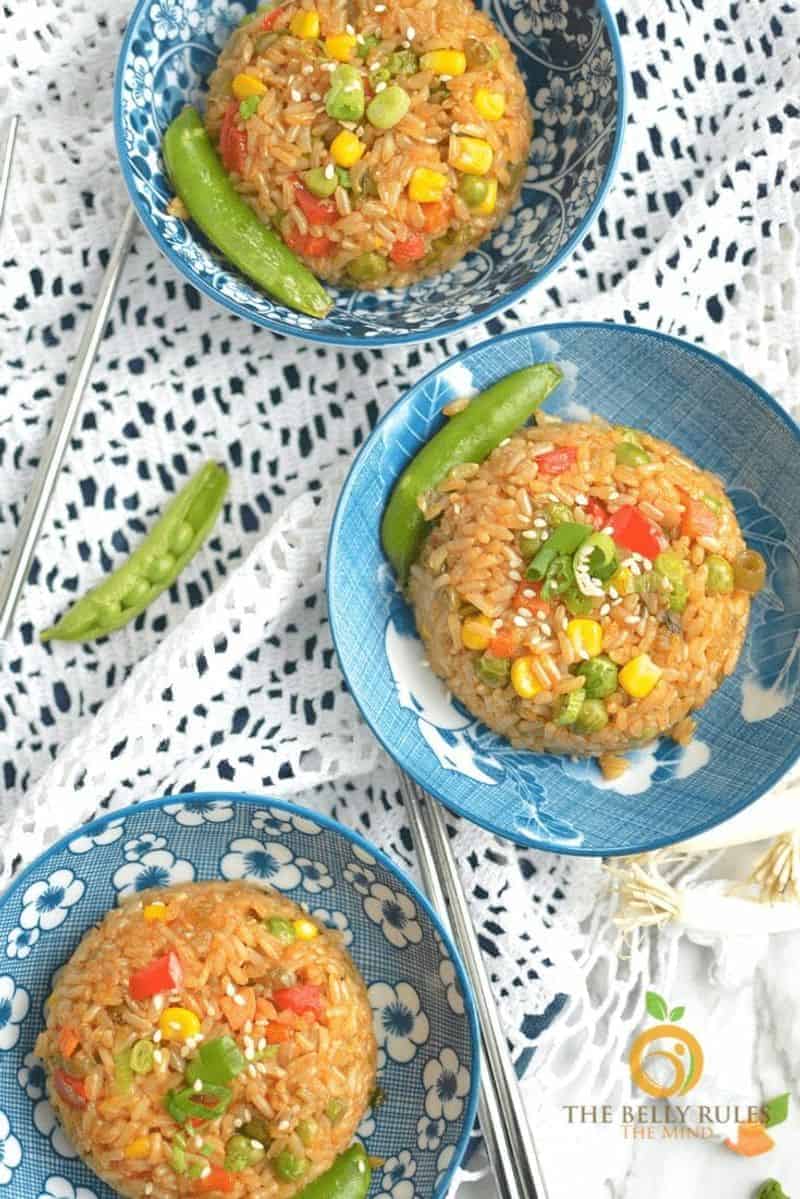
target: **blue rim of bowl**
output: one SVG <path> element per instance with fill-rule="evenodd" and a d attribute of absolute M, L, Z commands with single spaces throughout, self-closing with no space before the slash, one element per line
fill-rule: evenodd
<path fill-rule="evenodd" d="M 338 534 L 344 508 L 350 497 L 357 465 L 374 438 L 378 437 L 382 426 L 392 418 L 399 403 L 405 403 L 414 391 L 445 368 L 462 362 L 480 350 L 518 338 L 565 330 L 613 329 L 618 332 L 642 335 L 678 346 L 722 369 L 749 388 L 784 425 L 800 446 L 800 424 L 762 387 L 739 369 L 705 348 L 668 334 L 634 325 L 621 325 L 614 322 L 553 322 L 510 331 L 476 344 L 445 360 L 410 387 L 399 401 L 383 415 L 353 459 L 336 504 L 328 541 L 325 592 L 330 595 L 339 542 Z M 359 697 L 352 688 L 346 666 L 340 653 L 337 632 L 337 617 L 329 606 L 329 619 L 333 643 L 346 685 L 368 727 L 395 764 L 411 776 L 421 787 L 450 810 L 501 838 L 522 846 L 579 857 L 602 857 L 627 856 L 649 852 L 698 836 L 720 825 L 755 803 L 790 770 L 800 756 L 800 742 L 791 755 L 764 780 L 758 794 L 738 805 L 723 819 L 706 821 L 672 838 L 663 837 L 621 850 L 611 848 L 587 849 L 558 845 L 544 840 L 521 835 L 511 838 L 508 832 L 489 821 L 480 820 L 462 804 L 451 801 L 440 788 L 430 787 L 411 759 L 405 764 L 398 761 L 390 745 L 362 708 Z"/>
<path fill-rule="evenodd" d="M 219 790 L 211 792 L 178 792 L 109 811 L 79 828 L 83 835 L 93 835 L 111 821 L 149 810 L 162 810 L 169 804 L 184 802 L 212 801 L 221 799 L 245 806 L 268 805 L 288 814 L 300 815 L 330 832 L 338 834 L 370 855 L 406 888 L 428 917 L 453 962 L 463 997 L 471 1035 L 473 1051 L 470 1066 L 470 1091 L 465 1111 L 463 1127 L 453 1159 L 439 1184 L 432 1193 L 432 1199 L 446 1199 L 450 1183 L 466 1152 L 471 1139 L 476 1118 L 480 1084 L 481 1039 L 472 988 L 459 954 L 450 934 L 427 898 L 413 881 L 383 851 L 356 832 L 324 814 L 269 796 Z M 45 865 L 53 856 L 66 848 L 78 830 L 74 829 L 48 848 L 18 874 L 11 885 L 0 897 L 0 911 L 5 907 L 34 871 Z"/>
<path fill-rule="evenodd" d="M 113 94 L 113 119 L 115 142 L 122 175 L 131 201 L 144 228 L 162 253 L 196 289 L 249 323 L 283 336 L 343 347 L 350 345 L 361 348 L 414 344 L 447 337 L 478 323 L 484 323 L 510 308 L 563 264 L 589 232 L 615 178 L 622 146 L 627 115 L 627 76 L 618 26 L 607 0 L 594 0 L 607 30 L 615 65 L 617 89 L 616 128 L 611 154 L 597 195 L 575 231 L 552 261 L 534 277 L 474 316 L 418 332 L 394 335 L 381 333 L 374 337 L 354 336 L 343 333 L 326 333 L 313 328 L 294 331 L 271 317 L 258 318 L 242 304 L 218 293 L 185 264 L 178 265 L 178 260 L 159 231 L 153 227 L 135 184 L 125 149 L 122 128 L 122 84 L 123 68 L 140 14 L 153 0 L 138 0 L 129 19 L 117 61 Z"/>

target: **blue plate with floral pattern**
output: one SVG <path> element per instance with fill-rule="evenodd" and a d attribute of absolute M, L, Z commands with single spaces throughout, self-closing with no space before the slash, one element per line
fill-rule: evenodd
<path fill-rule="evenodd" d="M 138 0 L 126 30 L 117 70 L 114 103 L 116 140 L 123 176 L 142 223 L 169 260 L 195 287 L 243 318 L 273 331 L 334 344 L 384 345 L 442 337 L 508 307 L 556 268 L 583 238 L 600 207 L 614 172 L 624 128 L 624 70 L 616 25 L 605 0 L 488 0 L 481 4 L 513 46 L 527 83 L 536 123 L 522 195 L 514 211 L 479 249 L 467 256 L 454 270 L 400 291 L 359 292 L 333 289 L 335 306 L 327 318 L 316 321 L 276 303 L 237 272 L 194 227 L 166 212 L 172 195 L 160 151 L 163 131 L 186 103 L 202 105 L 206 81 L 231 31 L 257 0 Z"/>
<path fill-rule="evenodd" d="M 726 820 L 761 796 L 796 761 L 800 746 L 800 430 L 765 391 L 734 368 L 698 347 L 651 331 L 605 324 L 562 324 L 515 332 L 479 345 L 443 364 L 408 391 L 379 423 L 354 462 L 341 495 L 330 536 L 327 592 L 332 632 L 346 681 L 367 722 L 391 755 L 422 787 L 459 813 L 511 840 L 553 851 L 589 855 L 636 854 L 694 836 Z M 687 748 L 665 738 L 628 755 L 632 765 L 619 780 L 605 781 L 595 763 L 516 750 L 470 715 L 428 669 L 412 616 L 381 549 L 379 525 L 392 487 L 410 459 L 442 424 L 441 408 L 457 397 L 484 388 L 523 366 L 552 359 L 561 365 L 565 379 L 547 402 L 548 411 L 574 421 L 595 413 L 613 423 L 641 428 L 674 444 L 724 481 L 748 544 L 767 559 L 767 585 L 752 605 L 748 635 L 737 669 L 698 714 L 698 734 Z"/>
<path fill-rule="evenodd" d="M 19 876 L 0 903 L 0 1189 L 11 1199 L 114 1199 L 115 1194 L 82 1163 L 57 1123 L 46 1095 L 44 1070 L 33 1053 L 53 975 L 72 953 L 82 937 L 122 896 L 151 887 L 213 879 L 245 880 L 274 887 L 340 933 L 367 984 L 379 1049 L 379 1077 L 387 1102 L 367 1114 L 357 1133 L 370 1154 L 385 1161 L 374 1173 L 370 1195 L 386 1199 L 443 1199 L 468 1142 L 477 1106 L 479 1063 L 477 1021 L 470 990 L 455 949 L 426 899 L 387 857 L 350 830 L 321 815 L 267 798 L 222 793 L 169 797 L 108 814 L 55 844 Z"/>

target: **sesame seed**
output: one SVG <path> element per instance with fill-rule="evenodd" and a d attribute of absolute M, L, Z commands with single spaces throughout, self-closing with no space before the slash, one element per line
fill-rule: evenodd
<path fill-rule="evenodd" d="M 267 1066 L 263 1063 L 258 1063 L 256 1067 L 259 1073 L 263 1074 L 267 1074 Z M 429 664 L 425 663 L 426 667 Z"/>
<path fill-rule="evenodd" d="M 636 561 L 631 561 L 629 567 L 630 570 L 633 575 L 638 576 L 641 574 L 641 566 Z"/>
<path fill-rule="evenodd" d="M 153 1056 L 156 1063 L 160 1065 L 162 1063 L 164 1056 L 163 1052 L 160 1050 L 155 1050 Z"/>
<path fill-rule="evenodd" d="M 605 616 L 609 615 L 611 609 L 609 603 L 604 603 L 600 609 L 600 615 Z"/>
<path fill-rule="evenodd" d="M 153 1184 L 149 1182 L 145 1184 L 144 1194 L 150 1196 L 153 1192 Z"/>
<path fill-rule="evenodd" d="M 540 627 L 543 634 L 547 636 L 552 636 L 552 631 L 551 627 L 548 623 L 542 622 Z"/>
<path fill-rule="evenodd" d="M 246 1000 L 244 996 L 238 993 L 233 996 L 233 1002 L 238 1006 L 246 1006 Z"/>
<path fill-rule="evenodd" d="M 212 1171 L 210 1166 L 206 1165 L 201 1172 L 200 1177 L 202 1180 L 210 1176 Z"/>
<path fill-rule="evenodd" d="M 309 98 L 313 101 L 320 101 L 321 97 L 320 93 L 316 92 L 311 92 Z"/>
<path fill-rule="evenodd" d="M 335 168 L 332 163 L 328 163 L 324 169 L 324 176 L 328 179 L 332 179 L 335 175 Z"/>
<path fill-rule="evenodd" d="M 575 495 L 574 502 L 577 506 L 584 507 L 588 505 L 588 498 L 584 494 L 580 493 Z"/>
<path fill-rule="evenodd" d="M 619 492 L 615 490 L 610 490 L 608 496 L 608 500 L 617 500 L 619 497 Z"/>
<path fill-rule="evenodd" d="M 252 1020 L 247 1020 L 244 1025 L 243 1031 L 247 1035 L 251 1034 L 253 1030 L 253 1024 Z"/>
<path fill-rule="evenodd" d="M 233 1126 L 237 1129 L 241 1128 L 244 1122 L 241 1118 L 237 1117 L 233 1119 Z"/>
<path fill-rule="evenodd" d="M 526 598 L 535 598 L 536 593 L 533 589 L 529 588 L 525 588 L 521 594 Z"/>
<path fill-rule="evenodd" d="M 225 989 L 226 995 L 230 997 L 234 996 L 236 992 L 234 985 L 230 982 L 228 982 Z"/>
<path fill-rule="evenodd" d="M 321 64 L 321 69 L 326 71 L 331 72 L 335 71 L 337 64 L 334 62 L 325 62 Z"/>
<path fill-rule="evenodd" d="M 312 64 L 305 64 L 302 69 L 302 75 L 309 75 L 313 73 L 314 68 Z"/>
<path fill-rule="evenodd" d="M 261 1051 L 265 1049 L 267 1045 L 266 1038 L 263 1037 L 258 1040 L 257 1045 L 258 1050 Z"/>
<path fill-rule="evenodd" d="M 439 76 L 440 82 L 446 83 L 450 81 L 454 77 L 451 75 L 444 74 Z"/>
<path fill-rule="evenodd" d="M 197 1079 L 193 1085 L 193 1090 L 198 1093 L 202 1092 L 203 1088 L 203 1083 L 201 1079 Z"/>
<path fill-rule="evenodd" d="M 376 4 L 373 10 L 377 13 L 382 13 L 387 11 L 387 6 L 383 4 Z"/>
<path fill-rule="evenodd" d="M 249 1122 L 252 1118 L 252 1114 L 251 1109 L 245 1107 L 243 1114 L 245 1122 Z"/>
<path fill-rule="evenodd" d="M 617 589 L 612 586 L 609 589 L 609 594 L 612 599 L 616 600 L 620 598 Z"/>
<path fill-rule="evenodd" d="M 381 80 L 376 85 L 375 90 L 376 94 L 381 92 L 386 89 L 387 85 L 386 82 Z"/>
<path fill-rule="evenodd" d="M 153 998 L 153 1006 L 156 1011 L 159 1012 L 163 1009 L 164 999 L 162 995 L 158 995 Z"/>
<path fill-rule="evenodd" d="M 629 615 L 624 618 L 625 623 L 630 625 L 634 624 L 638 624 L 639 620 L 640 619 L 638 615 Z"/>
<path fill-rule="evenodd" d="M 351 36 L 355 36 L 355 30 L 352 24 L 347 24 L 345 27 L 345 32 Z"/>
<path fill-rule="evenodd" d="M 302 99 L 302 93 L 293 87 L 290 92 L 290 95 L 293 102 L 300 102 Z"/>
<path fill-rule="evenodd" d="M 524 607 L 520 607 L 518 610 L 519 615 L 528 618 L 532 618 L 532 612 L 528 608 Z"/>
<path fill-rule="evenodd" d="M 499 446 L 499 447 L 503 447 L 510 443 L 511 438 L 507 437 L 500 441 Z"/>
<path fill-rule="evenodd" d="M 244 1054 L 245 1058 L 249 1061 L 253 1060 L 255 1056 L 255 1051 L 250 1045 L 245 1049 Z"/>
<path fill-rule="evenodd" d="M 262 1150 L 263 1146 L 261 1142 L 252 1138 L 250 1142 L 252 1148 L 256 1149 L 258 1151 Z"/>
<path fill-rule="evenodd" d="M 162 1034 L 161 1030 L 157 1030 L 152 1034 L 152 1039 L 157 1045 L 162 1039 L 163 1034 Z"/>
<path fill-rule="evenodd" d="M 365 41 L 363 34 L 359 33 L 356 36 L 356 41 L 358 45 L 363 45 Z"/>
<path fill-rule="evenodd" d="M 644 559 L 642 562 L 643 569 L 648 572 L 653 570 L 653 564 L 649 559 Z"/>
<path fill-rule="evenodd" d="M 257 1071 L 255 1065 L 251 1064 L 247 1067 L 249 1075 L 253 1077 L 257 1076 Z"/>
<path fill-rule="evenodd" d="M 526 618 L 520 615 L 515 615 L 513 619 L 514 625 L 521 628 L 525 628 L 528 626 L 528 622 Z"/>
<path fill-rule="evenodd" d="M 542 529 L 547 527 L 547 521 L 543 518 L 535 518 L 533 522 L 534 529 Z"/>
<path fill-rule="evenodd" d="M 416 36 L 416 31 L 413 26 L 409 26 L 406 30 L 406 36 L 409 41 L 413 41 Z"/>

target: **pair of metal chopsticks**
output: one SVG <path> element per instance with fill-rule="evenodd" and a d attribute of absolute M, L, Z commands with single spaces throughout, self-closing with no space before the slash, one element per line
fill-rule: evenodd
<path fill-rule="evenodd" d="M 483 1037 L 481 1056 L 482 1084 L 479 1106 L 480 1123 L 501 1199 L 548 1199 L 504 1035 L 447 832 L 442 809 L 420 791 L 408 776 L 401 775 L 402 788 L 426 890 L 442 918 L 450 925 L 474 987 Z M 133 207 L 128 208 L 120 229 L 61 400 L 54 415 L 50 433 L 29 494 L 16 539 L 0 580 L 0 641 L 6 640 L 13 626 L 16 605 L 25 582 L 81 402 L 106 325 L 117 285 L 138 223 Z M 9 180 L 18 118 L 13 117 L 0 164 L 0 221 Z"/>

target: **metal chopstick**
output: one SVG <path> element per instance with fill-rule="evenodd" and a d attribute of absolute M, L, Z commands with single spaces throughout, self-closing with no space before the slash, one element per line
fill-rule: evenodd
<path fill-rule="evenodd" d="M 422 791 L 408 776 L 400 771 L 400 781 L 425 888 L 438 913 L 450 926 L 474 988 L 482 1034 L 481 1062 L 482 1082 L 479 1104 L 479 1120 L 501 1199 L 548 1199 L 540 1162 L 525 1114 L 515 1072 L 510 1058 L 504 1033 L 448 835 L 442 808 Z"/>
<path fill-rule="evenodd" d="M 7 132 L 0 165 L 0 225 L 2 225 L 7 195 L 10 181 L 12 164 L 18 128 L 20 120 L 19 114 L 15 114 L 9 119 Z"/>
<path fill-rule="evenodd" d="M 53 422 L 25 507 L 15 541 L 0 578 L 0 641 L 6 640 L 10 634 L 17 602 L 28 575 L 34 551 L 58 476 L 71 433 L 105 328 L 117 285 L 137 224 L 134 208 L 130 206 L 125 215 L 110 257 L 99 292 L 83 334 L 62 398 L 54 415 Z"/>

